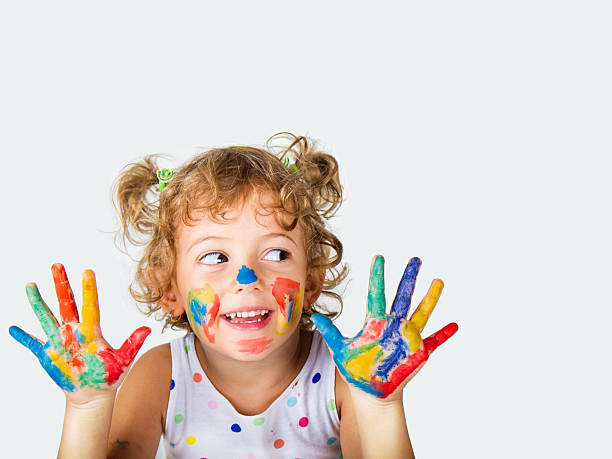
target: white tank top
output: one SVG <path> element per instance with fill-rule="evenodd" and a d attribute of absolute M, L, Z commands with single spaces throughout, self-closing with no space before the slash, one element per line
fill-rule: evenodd
<path fill-rule="evenodd" d="M 247 459 L 287 458 L 291 459 L 328 458 L 339 459 L 341 455 L 339 436 L 339 423 L 335 402 L 335 365 L 319 332 L 314 330 L 309 356 L 299 374 L 279 397 L 262 414 L 247 416 L 238 413 L 224 396 L 220 394 L 208 379 L 200 364 L 195 351 L 193 333 L 171 341 L 172 377 L 165 427 L 164 444 L 168 458 Z"/>

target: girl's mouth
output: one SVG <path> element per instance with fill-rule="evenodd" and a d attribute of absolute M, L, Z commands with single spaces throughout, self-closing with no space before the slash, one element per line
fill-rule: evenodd
<path fill-rule="evenodd" d="M 234 313 L 221 315 L 222 320 L 231 327 L 241 330 L 258 330 L 263 328 L 270 323 L 273 311 L 265 310 L 260 311 L 255 311 L 253 315 L 249 314 L 244 317 L 240 317 Z"/>

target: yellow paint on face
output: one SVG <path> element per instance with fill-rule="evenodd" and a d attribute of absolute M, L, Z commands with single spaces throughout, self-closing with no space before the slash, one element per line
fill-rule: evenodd
<path fill-rule="evenodd" d="M 281 313 L 277 313 L 277 328 L 275 332 L 277 336 L 283 336 L 294 324 L 300 320 L 302 312 L 302 306 L 304 290 L 301 286 L 293 304 L 293 308 L 291 314 L 290 313 L 291 319 L 289 322 Z M 289 296 L 285 294 L 285 307 L 288 308 L 289 306 Z"/>
<path fill-rule="evenodd" d="M 413 353 L 419 350 L 421 345 L 422 340 L 419 332 L 409 320 L 402 329 L 402 333 L 407 340 L 410 349 Z"/>

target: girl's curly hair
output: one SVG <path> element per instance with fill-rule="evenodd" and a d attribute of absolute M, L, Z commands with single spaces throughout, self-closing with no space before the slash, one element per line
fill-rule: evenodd
<path fill-rule="evenodd" d="M 178 169 L 160 194 L 156 175 L 158 155 L 150 155 L 138 162 L 127 165 L 113 183 L 113 202 L 120 216 L 121 225 L 116 234 L 125 250 L 128 242 L 145 248 L 138 261 L 136 274 L 130 286 L 130 293 L 147 316 L 161 310 L 159 302 L 175 274 L 175 231 L 179 223 L 190 224 L 194 212 L 205 210 L 214 219 L 223 219 L 226 213 L 255 193 L 270 193 L 276 198 L 268 210 L 272 210 L 280 226 L 289 232 L 300 223 L 303 228 L 308 268 L 325 268 L 325 276 L 321 293 L 339 301 L 339 309 L 333 312 L 318 303 L 304 306 L 299 326 L 310 331 L 313 327 L 310 317 L 315 313 L 322 313 L 333 319 L 342 312 L 342 297 L 332 290 L 346 278 L 348 267 L 341 263 L 343 251 L 342 243 L 326 226 L 326 221 L 336 213 L 342 201 L 342 187 L 339 180 L 338 165 L 334 157 L 320 150 L 314 141 L 286 132 L 280 132 L 268 138 L 264 149 L 247 146 L 233 146 L 212 149 L 198 154 Z M 163 330 L 167 327 L 191 330 L 185 313 L 175 322 L 164 312 L 156 318 L 164 320 Z M 289 146 L 276 146 L 272 142 L 276 138 L 289 140 Z M 289 165 L 289 158 L 294 159 L 295 168 Z"/>

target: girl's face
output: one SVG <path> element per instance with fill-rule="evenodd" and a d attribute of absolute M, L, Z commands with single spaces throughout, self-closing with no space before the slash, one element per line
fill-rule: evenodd
<path fill-rule="evenodd" d="M 185 309 L 191 327 L 203 344 L 239 360 L 257 360 L 263 358 L 272 350 L 281 346 L 298 327 L 304 301 L 313 301 L 311 281 L 307 287 L 307 264 L 304 239 L 300 225 L 288 232 L 278 225 L 273 214 L 256 213 L 259 207 L 257 199 L 251 199 L 241 208 L 234 209 L 227 214 L 228 221 L 218 223 L 203 215 L 191 226 L 181 225 L 177 232 L 176 299 Z"/>

